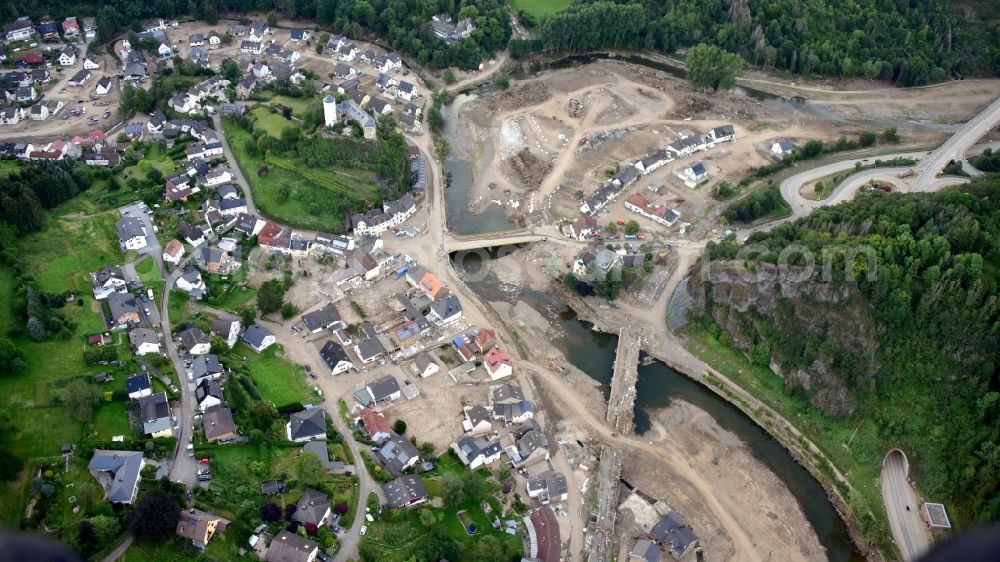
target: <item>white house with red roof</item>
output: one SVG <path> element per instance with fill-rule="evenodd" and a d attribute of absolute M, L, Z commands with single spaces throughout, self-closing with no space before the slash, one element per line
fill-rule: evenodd
<path fill-rule="evenodd" d="M 483 365 L 492 380 L 499 380 L 513 374 L 513 364 L 508 355 L 498 347 L 495 346 L 487 353 L 483 357 Z"/>

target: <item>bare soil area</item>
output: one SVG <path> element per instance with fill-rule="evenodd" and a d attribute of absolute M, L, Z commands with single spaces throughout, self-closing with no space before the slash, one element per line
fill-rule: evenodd
<path fill-rule="evenodd" d="M 697 223 L 714 217 L 719 206 L 711 197 L 712 188 L 722 180 L 737 184 L 752 168 L 771 163 L 770 146 L 775 140 L 790 139 L 799 145 L 813 139 L 832 141 L 841 135 L 856 136 L 861 129 L 815 120 L 744 96 L 696 91 L 685 82 L 665 73 L 618 61 L 599 61 L 582 66 L 543 73 L 502 92 L 483 99 L 462 100 L 451 142 L 461 156 L 473 164 L 473 184 L 469 191 L 469 206 L 475 213 L 490 205 L 501 205 L 515 224 L 551 223 L 578 218 L 580 201 L 618 170 L 692 132 L 700 134 L 720 125 L 734 124 L 737 140 L 685 159 L 676 160 L 637 181 L 598 217 L 599 222 L 636 218 L 645 228 L 658 232 L 676 231 L 683 223 Z M 668 205 L 680 211 L 681 219 L 670 230 L 623 210 L 622 201 L 633 191 L 641 192 L 651 203 Z M 692 190 L 677 177 L 681 170 L 700 161 L 706 166 L 710 178 Z M 657 193 L 646 190 L 653 182 L 665 186 Z"/>

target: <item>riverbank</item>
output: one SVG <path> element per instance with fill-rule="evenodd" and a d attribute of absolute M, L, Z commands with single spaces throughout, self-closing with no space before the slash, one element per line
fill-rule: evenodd
<path fill-rule="evenodd" d="M 839 517 L 823 498 L 823 490 L 813 481 L 814 493 L 798 498 L 784 479 L 788 471 L 775 472 L 745 440 L 721 425 L 714 417 L 680 399 L 650 411 L 649 431 L 633 438 L 614 434 L 604 424 L 606 400 L 602 387 L 594 381 L 593 370 L 609 372 L 614 358 L 614 336 L 602 336 L 599 342 L 589 340 L 594 333 L 581 325 L 561 301 L 544 294 L 555 291 L 551 277 L 532 265 L 536 260 L 523 251 L 488 263 L 489 275 L 466 284 L 496 312 L 496 319 L 514 339 L 523 369 L 533 372 L 539 394 L 549 397 L 558 423 L 587 431 L 596 439 L 622 449 L 628 458 L 623 478 L 646 493 L 661 499 L 690 519 L 706 548 L 706 559 L 767 559 L 805 560 L 828 559 L 840 561 L 858 560 L 845 530 L 840 532 L 842 544 L 834 548 L 828 527 L 841 525 Z M 826 539 L 820 540 L 814 516 L 805 514 L 802 505 L 826 507 L 828 514 L 820 527 Z M 623 523 L 618 536 L 639 537 L 641 530 Z M 518 268 L 510 260 L 529 262 Z M 577 364 L 587 367 L 586 375 L 577 368 Z M 596 356 L 589 351 L 602 348 Z"/>
<path fill-rule="evenodd" d="M 774 407 L 790 415 L 790 409 L 781 407 L 772 400 L 765 402 L 760 389 L 747 384 L 747 376 L 735 376 L 753 367 L 747 363 L 735 361 L 727 365 L 712 351 L 693 346 L 689 339 L 680 350 L 681 342 L 661 337 L 652 340 L 645 352 L 686 377 L 698 383 L 741 411 L 745 416 L 776 440 L 823 488 L 827 500 L 831 502 L 850 533 L 851 540 L 868 561 L 882 561 L 893 557 L 885 555 L 892 550 L 886 517 L 877 486 L 878 469 L 848 472 L 850 479 L 830 459 L 828 454 L 813 440 L 820 436 L 807 437 Z M 595 328 L 605 333 L 617 333 L 621 323 L 630 320 L 605 310 L 595 309 L 585 298 L 570 298 L 569 305 L 581 313 L 581 318 L 594 324 Z M 797 414 L 797 419 L 802 420 L 802 414 Z"/>

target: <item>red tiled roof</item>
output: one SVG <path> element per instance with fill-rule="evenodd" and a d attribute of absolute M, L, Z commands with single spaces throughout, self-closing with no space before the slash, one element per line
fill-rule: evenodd
<path fill-rule="evenodd" d="M 487 368 L 491 373 L 496 371 L 500 366 L 505 364 L 511 366 L 513 365 L 506 353 L 502 351 L 499 347 L 493 347 L 488 353 L 484 355 L 483 360 L 487 367 Z"/>
<path fill-rule="evenodd" d="M 361 412 L 361 418 L 369 437 L 373 437 L 379 433 L 388 433 L 391 429 L 389 423 L 380 413 L 376 412 L 370 407 L 366 407 Z"/>
<path fill-rule="evenodd" d="M 560 541 L 559 526 L 554 514 L 550 508 L 546 506 L 538 509 L 531 513 L 529 518 L 534 528 L 537 541 L 538 551 L 537 558 L 545 562 L 558 562 L 560 558 L 561 546 Z"/>

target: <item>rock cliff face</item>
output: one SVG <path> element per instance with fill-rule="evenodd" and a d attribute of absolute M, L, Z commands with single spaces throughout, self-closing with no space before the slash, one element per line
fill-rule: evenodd
<path fill-rule="evenodd" d="M 757 359 L 769 352 L 771 369 L 782 377 L 789 388 L 802 390 L 815 406 L 833 415 L 850 414 L 856 406 L 856 391 L 875 375 L 878 340 L 870 306 L 850 281 L 821 281 L 818 274 L 794 267 L 780 267 L 770 264 L 754 264 L 750 270 L 734 262 L 713 262 L 702 275 L 693 274 L 689 288 L 694 304 L 691 315 L 707 314 L 722 328 L 732 345 Z"/>

